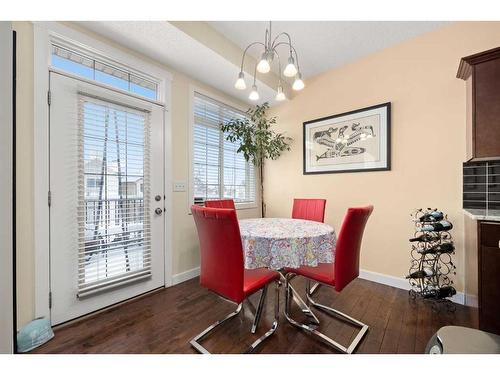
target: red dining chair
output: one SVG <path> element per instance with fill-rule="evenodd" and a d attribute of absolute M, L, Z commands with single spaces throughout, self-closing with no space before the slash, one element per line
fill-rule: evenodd
<path fill-rule="evenodd" d="M 297 219 L 312 220 L 310 221 L 324 222 L 324 216 L 325 212 L 326 200 L 324 199 L 294 199 L 293 207 L 292 212 L 292 218 Z"/>
<path fill-rule="evenodd" d="M 193 205 L 191 209 L 197 229 L 199 239 L 201 263 L 200 268 L 200 285 L 214 292 L 237 305 L 237 309 L 222 319 L 214 323 L 190 341 L 191 345 L 200 353 L 209 354 L 208 350 L 201 345 L 200 341 L 219 325 L 238 315 L 242 308 L 242 302 L 257 291 L 262 290 L 259 305 L 256 311 L 251 333 L 255 333 L 261 317 L 267 291 L 268 284 L 274 281 L 276 285 L 275 308 L 275 319 L 270 329 L 250 346 L 246 353 L 251 352 L 261 343 L 276 331 L 279 318 L 279 296 L 280 276 L 278 272 L 262 268 L 250 270 L 244 269 L 243 252 L 239 227 L 235 209 L 212 208 Z"/>
<path fill-rule="evenodd" d="M 218 208 L 235 209 L 234 199 L 222 199 L 220 200 L 206 200 L 205 203 L 205 207 Z"/>
<path fill-rule="evenodd" d="M 321 263 L 316 267 L 302 266 L 296 269 L 286 268 L 286 291 L 285 316 L 290 323 L 318 337 L 327 344 L 342 352 L 350 354 L 354 351 L 367 331 L 369 327 L 365 324 L 335 309 L 318 303 L 312 299 L 313 293 L 322 285 L 334 287 L 337 292 L 341 292 L 348 284 L 359 276 L 359 262 L 360 250 L 363 234 L 367 221 L 373 210 L 373 206 L 349 208 L 346 213 L 337 239 L 334 263 Z M 290 281 L 297 275 L 307 278 L 306 295 L 309 304 L 333 316 L 360 328 L 360 331 L 348 347 L 342 345 L 320 332 L 316 330 L 319 321 L 309 308 L 291 288 Z M 304 313 L 315 320 L 314 324 L 301 324 L 290 317 L 290 296 L 298 303 Z M 311 280 L 317 282 L 311 289 Z"/>

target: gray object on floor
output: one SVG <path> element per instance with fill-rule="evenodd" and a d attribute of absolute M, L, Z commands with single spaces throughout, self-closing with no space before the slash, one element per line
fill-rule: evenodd
<path fill-rule="evenodd" d="M 429 341 L 425 350 L 425 354 L 500 354 L 500 336 L 479 330 L 460 326 L 446 326 L 439 329 Z"/>

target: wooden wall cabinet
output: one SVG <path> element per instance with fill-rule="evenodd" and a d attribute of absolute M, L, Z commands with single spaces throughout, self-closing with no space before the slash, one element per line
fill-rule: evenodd
<path fill-rule="evenodd" d="M 497 334 L 500 334 L 500 222 L 479 222 L 479 276 L 478 280 L 479 292 L 479 329 Z"/>
<path fill-rule="evenodd" d="M 467 110 L 467 128 L 466 132 L 467 136 L 466 140 L 467 148 L 467 160 L 486 160 L 500 158 L 500 47 L 462 58 L 457 73 L 457 77 L 466 81 L 467 102 L 466 106 Z"/>
<path fill-rule="evenodd" d="M 500 334 L 500 222 L 494 221 L 479 221 L 465 216 L 465 243 L 466 247 L 465 258 L 465 301 L 466 305 L 478 308 L 479 329 L 492 333 Z"/>

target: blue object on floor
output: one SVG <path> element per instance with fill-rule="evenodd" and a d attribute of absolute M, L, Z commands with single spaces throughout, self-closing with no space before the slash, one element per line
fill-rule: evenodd
<path fill-rule="evenodd" d="M 39 346 L 45 343 L 54 337 L 54 334 L 49 320 L 44 318 L 39 318 L 32 321 L 18 331 L 17 336 L 17 350 L 22 353 L 30 351 Z"/>

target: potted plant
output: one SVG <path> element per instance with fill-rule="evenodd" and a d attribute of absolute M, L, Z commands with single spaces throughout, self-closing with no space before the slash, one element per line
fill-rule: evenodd
<path fill-rule="evenodd" d="M 265 160 L 270 159 L 274 160 L 279 158 L 283 151 L 290 151 L 290 146 L 291 138 L 286 136 L 282 133 L 275 132 L 272 128 L 276 123 L 276 117 L 266 118 L 266 111 L 269 107 L 268 102 L 261 104 L 249 109 L 245 112 L 249 115 L 243 119 L 239 118 L 233 119 L 221 124 L 221 129 L 224 133 L 227 141 L 240 143 L 237 153 L 243 153 L 246 162 L 250 161 L 259 169 L 262 216 L 265 217 L 265 210 L 263 176 L 263 169 Z"/>

